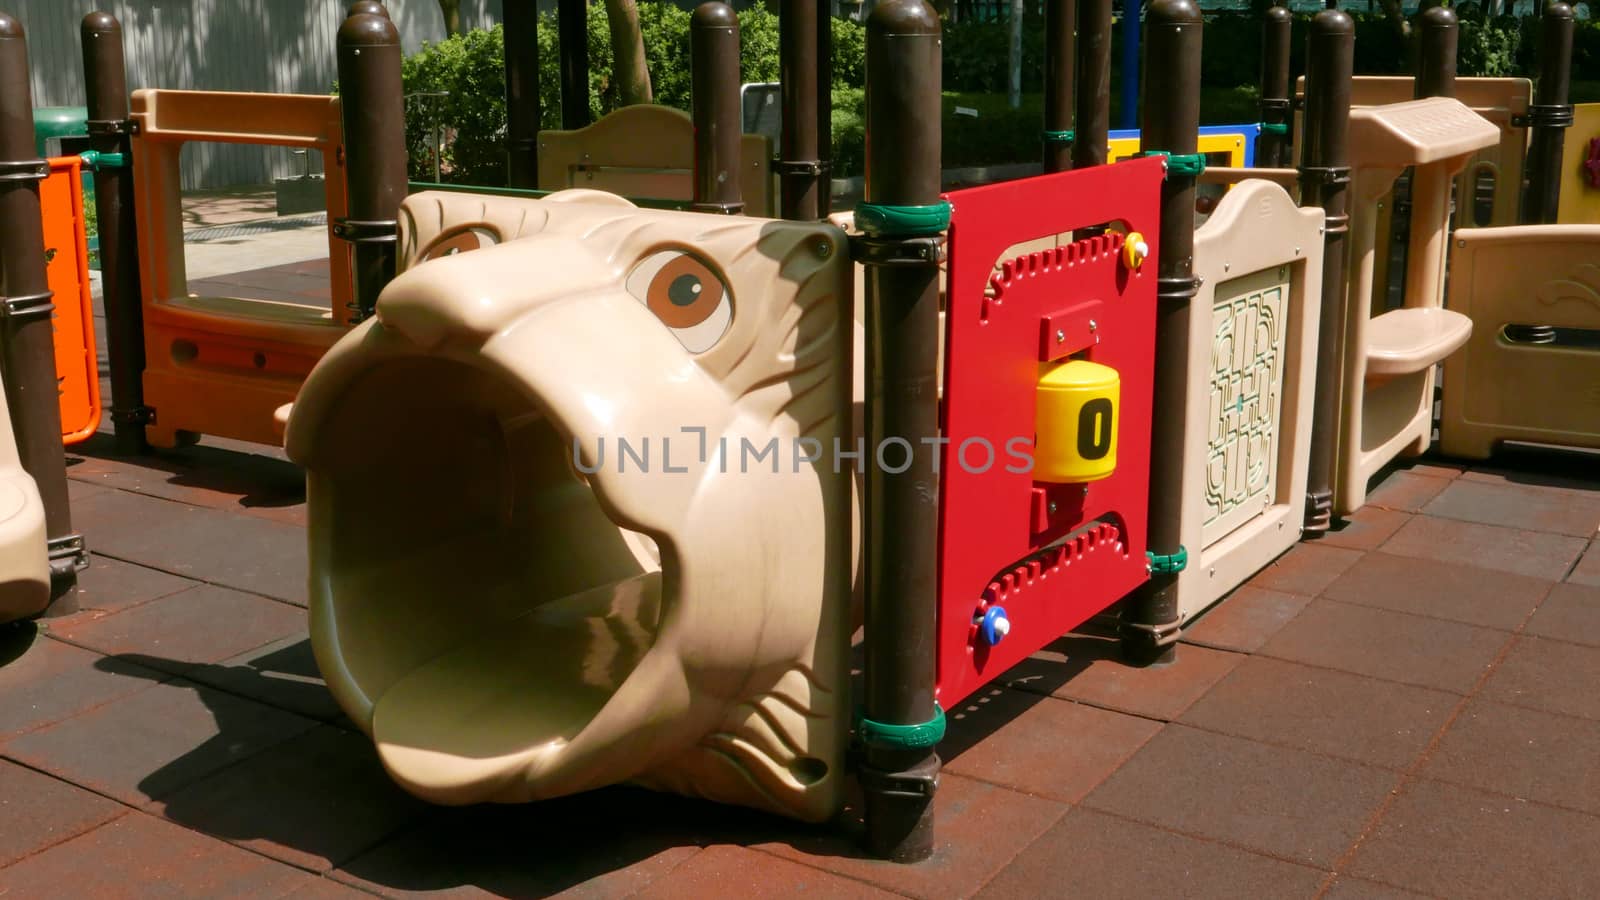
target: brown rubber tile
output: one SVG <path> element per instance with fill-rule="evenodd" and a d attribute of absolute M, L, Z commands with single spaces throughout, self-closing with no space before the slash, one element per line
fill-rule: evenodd
<path fill-rule="evenodd" d="M 1600 527 L 1600 493 L 1522 486 L 1507 482 L 1498 483 L 1464 479 L 1452 483 L 1423 508 L 1424 514 L 1501 526 L 1590 538 Z"/>
<path fill-rule="evenodd" d="M 424 810 L 422 802 L 403 792 L 385 773 L 369 738 L 323 725 L 176 792 L 151 808 L 175 823 L 229 841 L 302 868 L 320 872 L 343 863 L 391 835 Z"/>
<path fill-rule="evenodd" d="M 843 900 L 889 900 L 898 896 L 862 882 L 848 879 L 817 869 L 737 846 L 719 845 L 701 850 L 632 897 L 641 900 L 703 900 L 710 897 L 738 897 L 742 900 L 787 900 L 794 897 L 825 897 Z"/>
<path fill-rule="evenodd" d="M 312 721 L 213 690 L 180 682 L 172 682 L 148 688 L 127 698 L 0 744 L 0 754 L 132 805 L 140 805 L 171 794 L 205 776 L 291 738 L 315 725 Z"/>
<path fill-rule="evenodd" d="M 1346 872 L 1441 897 L 1460 898 L 1550 897 L 1594 897 L 1596 871 L 1600 869 L 1600 818 L 1425 780 L 1408 784 L 1371 836 L 1360 846 Z"/>
<path fill-rule="evenodd" d="M 1183 724 L 1387 768 L 1403 769 L 1418 757 L 1461 699 L 1457 695 L 1320 668 L 1314 668 L 1264 657 L 1251 657 L 1191 707 L 1180 720 Z"/>
<path fill-rule="evenodd" d="M 1128 821 L 1091 810 L 1075 809 L 1027 848 L 977 895 L 984 900 L 1025 900 L 1066 895 L 1097 898 L 1206 897 L 1224 898 L 1259 897 L 1313 897 L 1324 875 L 1321 871 Z"/>
<path fill-rule="evenodd" d="M 1473 626 L 1326 600 L 1316 600 L 1260 650 L 1263 655 L 1405 683 L 1465 694 L 1475 685 L 1510 637 L 1505 633 Z"/>
<path fill-rule="evenodd" d="M 1248 586 L 1286 593 L 1313 596 L 1318 594 L 1361 557 L 1361 551 L 1303 541 L 1247 581 Z"/>
<path fill-rule="evenodd" d="M 1577 538 L 1447 519 L 1419 516 L 1406 523 L 1381 549 L 1386 554 L 1435 560 L 1453 564 L 1501 570 L 1552 581 L 1562 580 L 1584 548 L 1586 541 Z"/>
<path fill-rule="evenodd" d="M 714 817 L 737 827 L 770 828 L 770 818 L 735 809 L 631 789 L 608 789 L 583 795 L 533 803 L 431 809 L 426 819 L 329 874 L 334 879 L 387 897 L 550 897 L 628 897 L 696 855 L 708 837 L 696 831 L 702 820 Z"/>
<path fill-rule="evenodd" d="M 81 481 L 68 477 L 67 482 L 69 504 L 78 502 L 110 488 L 89 482 Z"/>
<path fill-rule="evenodd" d="M 1413 900 L 1413 898 L 1425 898 L 1429 896 L 1363 879 L 1341 876 L 1332 884 L 1327 892 L 1321 896 L 1320 900 Z"/>
<path fill-rule="evenodd" d="M 245 467 L 251 456 L 206 448 L 188 448 L 168 454 L 129 459 L 110 456 L 86 456 L 69 470 L 72 482 L 115 489 L 222 510 L 241 510 L 252 506 L 296 504 L 304 501 L 304 476 L 300 469 L 287 461 L 257 457 L 258 464 Z"/>
<path fill-rule="evenodd" d="M 304 604 L 307 591 L 307 540 L 305 530 L 291 525 L 114 490 L 91 497 L 74 509 L 74 525 L 93 537 L 98 552 L 195 579 Z"/>
<path fill-rule="evenodd" d="M 1590 647 L 1535 637 L 1520 637 L 1482 689 L 1484 697 L 1519 706 L 1592 719 L 1600 719 L 1600 654 L 1600 647 Z"/>
<path fill-rule="evenodd" d="M 370 900 L 372 894 L 345 886 L 326 877 L 312 879 L 284 895 L 280 900 Z"/>
<path fill-rule="evenodd" d="M 1380 481 L 1370 484 L 1366 504 L 1390 510 L 1409 513 L 1418 512 L 1430 501 L 1450 485 L 1452 480 L 1400 470 L 1396 470 L 1382 476 Z"/>
<path fill-rule="evenodd" d="M 1198 646 L 1179 646 L 1175 664 L 1137 668 L 1122 661 L 1117 639 L 1074 634 L 1055 642 L 1000 676 L 1000 680 L 1020 689 L 1078 701 L 1164 721 L 1173 720 L 1244 658 L 1240 655 Z"/>
<path fill-rule="evenodd" d="M 1298 863 L 1329 869 L 1360 833 L 1367 820 L 1397 782 L 1396 773 L 1171 724 L 1086 799 L 1083 805 L 1201 838 L 1221 841 Z"/>
<path fill-rule="evenodd" d="M 1240 587 L 1206 611 L 1193 623 L 1184 628 L 1182 639 L 1188 642 L 1225 650 L 1254 653 L 1310 603 L 1310 597 L 1263 589 L 1246 585 Z"/>
<path fill-rule="evenodd" d="M 1600 647 L 1600 588 L 1565 582 L 1555 586 L 1523 630 L 1526 634 Z"/>
<path fill-rule="evenodd" d="M 1457 718 L 1419 775 L 1423 777 L 1459 784 L 1575 810 L 1600 815 L 1600 722 L 1509 706 L 1485 700 L 1473 700 Z"/>
<path fill-rule="evenodd" d="M 1575 450 L 1567 451 L 1550 448 L 1519 448 L 1506 447 L 1499 452 L 1492 464 L 1477 465 L 1461 476 L 1466 480 L 1569 493 L 1593 493 L 1600 489 L 1595 477 L 1594 457 L 1591 453 Z"/>
<path fill-rule="evenodd" d="M 88 620 L 195 587 L 201 583 L 153 569 L 124 562 L 104 556 L 94 555 L 88 568 L 78 574 L 76 592 L 79 612 L 69 617 L 74 621 Z M 64 620 L 53 618 L 51 625 Z"/>
<path fill-rule="evenodd" d="M 1600 587 L 1600 541 L 1593 541 L 1584 553 L 1577 564 L 1567 576 L 1568 581 L 1577 584 L 1595 587 Z"/>
<path fill-rule="evenodd" d="M 24 898 L 176 897 L 272 900 L 314 880 L 314 876 L 211 838 L 185 830 L 148 815 L 132 812 L 78 837 L 30 857 L 4 870 L 3 879 L 9 897 Z"/>
<path fill-rule="evenodd" d="M 0 868 L 92 829 L 127 812 L 126 807 L 82 789 L 16 764 L 0 760 Z M 0 872 L 0 884 L 6 883 L 5 875 Z"/>
<path fill-rule="evenodd" d="M 1369 505 L 1363 507 L 1344 520 L 1335 523 L 1334 528 L 1313 538 L 1316 544 L 1368 551 L 1375 549 L 1383 543 L 1411 518 L 1410 514 L 1383 508 L 1378 506 Z"/>
<path fill-rule="evenodd" d="M 1057 821 L 1069 807 L 951 774 L 942 774 L 935 800 L 935 850 L 932 858 L 912 866 L 864 858 L 859 836 L 839 830 L 802 834 L 759 845 L 759 849 L 920 899 L 969 897 L 1011 861 L 1025 847 Z"/>
<path fill-rule="evenodd" d="M 169 675 L 124 661 L 109 660 L 95 653 L 38 635 L 27 627 L 0 631 L 0 741 L 64 719 L 146 689 Z"/>
<path fill-rule="evenodd" d="M 1506 572 L 1423 559 L 1396 556 L 1373 552 L 1354 565 L 1323 592 L 1324 598 L 1511 631 L 1522 625 L 1552 587 L 1551 581 Z"/>
<path fill-rule="evenodd" d="M 996 784 L 1029 794 L 1070 803 L 1077 802 L 1161 728 L 1157 722 L 1011 689 L 987 689 L 946 711 L 949 730 L 939 749 L 945 771 Z"/>
<path fill-rule="evenodd" d="M 1465 464 L 1440 460 L 1421 461 L 1413 459 L 1399 462 L 1395 466 L 1395 471 L 1403 471 L 1415 475 L 1448 479 L 1453 479 L 1462 475 L 1468 469 Z"/>
<path fill-rule="evenodd" d="M 197 666 L 186 671 L 185 678 L 312 718 L 327 721 L 338 719 L 342 714 L 316 666 L 309 638 L 302 632 L 246 652 L 219 663 Z"/>
<path fill-rule="evenodd" d="M 211 585 L 203 585 L 108 616 L 90 620 L 72 620 L 49 625 L 49 633 L 63 640 L 148 667 L 180 674 L 194 665 L 213 663 L 305 630 L 306 611 L 286 603 Z"/>

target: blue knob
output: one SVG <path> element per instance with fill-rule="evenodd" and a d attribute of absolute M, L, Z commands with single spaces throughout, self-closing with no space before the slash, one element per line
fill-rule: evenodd
<path fill-rule="evenodd" d="M 1006 611 L 1003 607 L 993 606 L 986 611 L 983 617 L 980 628 L 983 637 L 989 646 L 994 646 L 1001 642 L 1009 632 L 1010 626 Z"/>

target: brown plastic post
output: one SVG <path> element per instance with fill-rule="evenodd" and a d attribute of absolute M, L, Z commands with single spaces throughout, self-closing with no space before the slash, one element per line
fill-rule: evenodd
<path fill-rule="evenodd" d="M 352 244 L 353 321 L 371 316 L 381 290 L 395 275 L 398 209 L 407 192 L 406 150 L 400 40 L 397 29 L 388 18 L 364 12 L 346 19 L 336 36 L 348 201 L 348 218 L 334 225 L 334 234 Z"/>
<path fill-rule="evenodd" d="M 73 593 L 77 572 L 89 562 L 82 537 L 72 531 L 65 471 L 52 326 L 53 296 L 47 281 L 39 182 L 48 175 L 49 165 L 35 154 L 27 43 L 23 27 L 15 18 L 0 12 L 0 273 L 4 310 L 2 340 L 6 398 L 22 466 L 36 484 L 44 507 L 51 578 L 52 613 L 72 612 L 77 608 Z"/>
<path fill-rule="evenodd" d="M 894 726 L 930 724 L 940 715 L 935 700 L 936 528 L 939 481 L 932 449 L 938 433 L 939 269 L 944 230 L 922 231 L 862 215 L 867 206 L 932 206 L 940 203 L 940 126 L 941 36 L 938 15 L 922 0 L 880 0 L 867 22 L 866 116 L 867 166 L 864 203 L 856 212 L 865 233 L 855 251 L 864 264 L 866 300 L 865 511 L 865 612 L 864 721 Z M 925 860 L 933 850 L 933 799 L 940 765 L 935 747 L 876 738 L 863 727 L 864 758 L 860 769 L 868 850 L 898 863 Z M 876 448 L 902 441 L 914 450 L 908 467 L 894 473 L 876 463 Z"/>
<path fill-rule="evenodd" d="M 779 158 L 776 168 L 780 178 L 781 216 L 786 219 L 815 220 L 820 218 L 819 193 L 825 190 L 817 132 L 820 121 L 817 110 L 820 82 L 824 75 L 818 64 L 818 0 L 782 0 L 780 7 L 780 76 L 782 99 L 782 125 Z"/>
<path fill-rule="evenodd" d="M 1527 165 L 1528 183 L 1521 220 L 1525 224 L 1550 224 L 1556 222 L 1562 177 L 1564 130 L 1572 125 L 1574 114 L 1569 95 L 1575 23 L 1571 7 L 1567 3 L 1551 2 L 1545 9 L 1541 19 L 1537 55 L 1540 67 L 1534 104 L 1529 108 L 1527 118 L 1531 133 Z"/>
<path fill-rule="evenodd" d="M 1076 80 L 1076 114 L 1075 137 L 1072 149 L 1072 167 L 1079 168 L 1106 164 L 1109 151 L 1109 110 L 1113 9 L 1113 0 L 1080 0 L 1077 11 Z"/>
<path fill-rule="evenodd" d="M 740 140 L 742 132 L 740 103 L 739 32 L 737 17 L 730 6 L 717 0 L 710 0 L 697 6 L 691 16 L 690 35 L 691 57 L 691 102 L 694 127 L 694 175 L 692 208 L 698 211 L 737 214 L 743 211 L 738 168 L 741 164 Z"/>
<path fill-rule="evenodd" d="M 541 116 L 539 81 L 538 14 L 536 0 L 503 0 L 503 26 L 508 142 L 508 184 L 514 188 L 537 188 L 537 140 Z"/>
<path fill-rule="evenodd" d="M 1354 22 L 1346 12 L 1329 8 L 1314 16 L 1308 33 L 1304 139 L 1301 151 L 1300 182 L 1302 205 L 1323 207 L 1325 214 L 1325 242 L 1316 380 L 1304 531 L 1313 534 L 1328 531 L 1332 517 L 1332 480 L 1340 417 L 1340 394 L 1343 322 L 1345 317 L 1345 242 L 1350 224 L 1347 210 L 1350 175 L 1348 137 L 1353 66 Z"/>
<path fill-rule="evenodd" d="M 1268 168 L 1282 167 L 1288 160 L 1289 137 L 1287 132 L 1291 118 L 1290 74 L 1292 14 L 1285 6 L 1272 6 L 1265 11 L 1262 34 L 1262 57 L 1259 110 L 1263 129 L 1257 140 L 1256 165 Z"/>
<path fill-rule="evenodd" d="M 95 175 L 95 192 L 111 395 L 111 413 L 116 451 L 124 455 L 143 453 L 147 448 L 144 429 L 151 415 L 142 398 L 145 351 L 133 178 L 127 165 L 120 167 L 102 167 Z M 116 18 L 107 12 L 91 12 L 81 21 L 80 32 L 84 65 L 90 149 L 101 153 L 122 154 L 125 161 L 132 161 L 128 130 L 129 108 L 122 30 Z"/>
<path fill-rule="evenodd" d="M 557 0 L 559 69 L 561 90 L 561 126 L 568 131 L 578 129 L 590 124 L 587 19 L 587 0 Z"/>
<path fill-rule="evenodd" d="M 1066 171 L 1072 167 L 1072 141 L 1074 89 L 1074 31 L 1077 12 L 1075 0 L 1047 0 L 1045 11 L 1045 53 L 1044 76 L 1043 160 L 1044 172 Z"/>
<path fill-rule="evenodd" d="M 1459 34 L 1459 22 L 1456 13 L 1448 7 L 1434 6 L 1421 12 L 1418 17 L 1420 32 L 1418 67 L 1414 85 L 1414 98 L 1421 99 L 1435 97 L 1454 97 L 1457 68 L 1457 50 Z"/>
<path fill-rule="evenodd" d="M 817 134 L 818 154 L 821 170 L 821 182 L 818 193 L 818 218 L 826 218 L 831 211 L 832 172 L 831 168 L 832 110 L 833 67 L 832 17 L 829 4 L 821 7 L 816 17 L 817 27 L 817 63 L 819 71 L 819 87 L 817 103 Z"/>
<path fill-rule="evenodd" d="M 1153 555 L 1182 559 L 1181 509 L 1183 500 L 1184 412 L 1188 400 L 1184 380 L 1188 370 L 1190 304 L 1200 287 L 1193 270 L 1195 175 L 1170 164 L 1161 189 L 1160 249 L 1157 272 L 1156 379 L 1153 406 L 1148 527 L 1148 544 Z M 1165 151 L 1175 157 L 1197 155 L 1203 17 L 1196 0 L 1153 0 L 1145 14 L 1143 83 L 1148 93 L 1142 107 L 1141 146 L 1144 151 Z M 1148 582 L 1135 592 L 1120 624 L 1123 656 L 1136 665 L 1165 665 L 1176 661 L 1177 642 L 1181 632 L 1177 590 L 1178 570 L 1155 567 Z"/>

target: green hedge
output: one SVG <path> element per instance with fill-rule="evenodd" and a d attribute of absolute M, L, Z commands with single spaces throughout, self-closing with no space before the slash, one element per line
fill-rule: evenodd
<path fill-rule="evenodd" d="M 1023 88 L 1026 100 L 1019 111 L 1005 107 L 1009 30 L 1005 22 L 947 25 L 944 42 L 945 162 L 952 166 L 1037 159 L 1044 48 L 1042 23 L 1031 13 L 1024 21 Z M 449 95 L 435 102 L 449 135 L 443 161 L 446 181 L 487 185 L 505 184 L 505 118 L 502 31 L 472 31 L 426 47 L 403 62 L 406 93 L 437 92 Z M 1202 123 L 1253 122 L 1259 64 L 1260 20 L 1246 13 L 1220 12 L 1207 17 L 1202 70 Z M 865 47 L 864 27 L 835 18 L 833 26 L 834 170 L 837 175 L 859 174 L 863 158 L 861 113 Z M 1467 13 L 1461 26 L 1459 75 L 1530 75 L 1536 43 L 1535 18 L 1486 20 Z M 689 109 L 688 12 L 668 3 L 640 3 L 641 28 L 657 103 Z M 1409 48 L 1381 16 L 1356 13 L 1356 72 L 1392 75 L 1409 71 Z M 778 16 L 759 7 L 740 12 L 742 81 L 778 81 Z M 596 119 L 618 106 L 604 6 L 590 6 L 588 23 L 591 115 Z M 559 128 L 558 30 L 552 13 L 539 20 L 542 128 Z M 1574 50 L 1574 100 L 1586 100 L 1600 74 L 1600 22 L 1580 22 Z M 407 127 L 413 177 L 432 177 L 425 104 L 416 100 L 409 108 Z M 1113 25 L 1112 110 L 1118 109 L 1122 22 Z M 1300 71 L 1308 15 L 1298 15 L 1294 25 L 1292 70 Z M 979 118 L 952 116 L 956 104 L 979 109 Z"/>

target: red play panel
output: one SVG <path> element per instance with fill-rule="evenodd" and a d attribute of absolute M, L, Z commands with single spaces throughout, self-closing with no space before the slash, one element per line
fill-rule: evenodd
<path fill-rule="evenodd" d="M 991 679 L 1110 605 L 1146 580 L 1146 528 L 1154 344 L 1157 240 L 1162 160 L 1149 158 L 965 190 L 946 195 L 953 207 L 947 299 L 947 352 L 945 379 L 939 545 L 938 698 L 947 709 Z M 1117 469 L 1102 481 L 1062 484 L 1038 483 L 1006 449 L 1021 447 L 1025 455 L 1035 434 L 1036 392 L 1042 363 L 1069 358 L 1086 359 L 1118 370 L 1121 383 L 1117 415 Z M 1120 223 L 1116 230 L 996 264 L 1013 245 L 1104 223 Z M 1121 231 L 1142 233 L 1151 255 L 1135 270 L 1126 265 Z M 991 641 L 995 606 L 1004 607 L 1010 630 L 996 644 Z M 987 468 L 985 443 L 995 451 Z"/>

